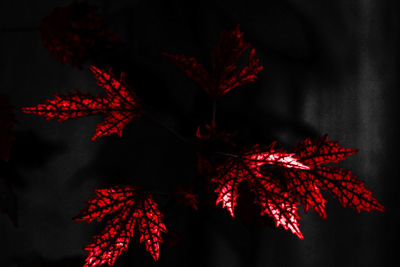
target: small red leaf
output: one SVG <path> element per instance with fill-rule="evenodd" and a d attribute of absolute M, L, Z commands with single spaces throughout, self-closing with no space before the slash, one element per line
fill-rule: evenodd
<path fill-rule="evenodd" d="M 93 141 L 101 137 L 115 133 L 121 138 L 123 128 L 134 118 L 140 116 L 139 106 L 136 95 L 131 90 L 125 82 L 124 73 L 122 73 L 119 79 L 116 79 L 110 71 L 108 72 L 103 71 L 94 66 L 90 66 L 91 71 L 93 72 L 97 80 L 97 84 L 105 89 L 106 97 L 98 96 L 94 97 L 88 94 L 83 94 L 77 91 L 72 94 L 66 95 L 62 95 L 56 94 L 54 99 L 46 101 L 46 104 L 41 104 L 31 107 L 26 107 L 22 108 L 22 112 L 36 114 L 47 119 L 58 119 L 60 122 L 68 119 L 75 119 L 86 116 L 100 114 L 106 114 L 107 116 L 102 123 L 97 124 L 96 132 L 92 139 Z"/>
<path fill-rule="evenodd" d="M 202 140 L 213 141 L 220 141 L 231 144 L 233 146 L 235 146 L 235 144 L 232 140 L 236 134 L 236 132 L 232 133 L 229 133 L 225 131 L 217 131 L 216 126 L 215 120 L 213 120 L 211 124 L 211 125 L 206 124 L 205 126 L 204 133 L 202 133 L 202 132 L 199 125 L 196 132 L 196 137 Z"/>
<path fill-rule="evenodd" d="M 183 72 L 202 86 L 205 91 L 214 99 L 218 98 L 224 95 L 234 88 L 241 86 L 256 79 L 258 73 L 262 70 L 262 66 L 258 65 L 259 59 L 255 58 L 255 51 L 253 48 L 250 53 L 248 65 L 238 70 L 236 63 L 239 57 L 249 48 L 250 44 L 243 41 L 243 35 L 238 24 L 235 30 L 227 32 L 228 31 L 223 31 L 218 44 L 216 45 L 212 54 L 213 72 L 209 73 L 195 58 L 178 54 L 176 55 L 164 54 L 172 59 Z"/>
<path fill-rule="evenodd" d="M 80 212 L 80 214 L 73 219 L 83 221 L 90 222 L 94 220 L 100 221 L 106 215 L 117 213 L 115 217 L 107 222 L 106 228 L 98 235 L 94 236 L 94 241 L 84 248 L 89 251 L 89 256 L 87 257 L 85 267 L 93 267 L 107 263 L 111 266 L 114 265 L 116 258 L 125 250 L 127 250 L 130 239 L 133 235 L 135 223 L 137 224 L 140 234 L 140 241 L 145 243 L 146 250 L 150 253 L 154 260 L 158 260 L 159 256 L 159 243 L 163 241 L 161 237 L 161 232 L 168 232 L 162 220 L 163 216 L 150 195 L 146 193 L 143 196 L 135 187 L 129 186 L 118 186 L 112 188 L 96 190 L 96 197 L 88 201 L 88 206 Z"/>
<path fill-rule="evenodd" d="M 194 210 L 198 210 L 198 202 L 196 198 L 198 197 L 197 195 L 192 193 L 192 189 L 191 188 L 187 190 L 183 189 L 182 187 L 178 186 L 174 192 L 174 194 L 179 203 L 183 204 L 186 206 L 193 208 Z"/>

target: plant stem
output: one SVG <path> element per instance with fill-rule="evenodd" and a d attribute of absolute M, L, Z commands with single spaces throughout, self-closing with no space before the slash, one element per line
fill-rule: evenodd
<path fill-rule="evenodd" d="M 229 157 L 239 158 L 240 156 L 239 155 L 231 154 L 232 153 L 218 152 L 219 151 L 215 152 L 217 154 Z"/>
<path fill-rule="evenodd" d="M 146 110 L 142 108 L 141 110 L 143 115 L 150 119 L 152 121 L 156 124 L 166 129 L 176 137 L 185 143 L 190 143 L 188 140 L 175 130 L 171 127 L 170 127 L 164 123 L 157 119 L 151 114 Z"/>

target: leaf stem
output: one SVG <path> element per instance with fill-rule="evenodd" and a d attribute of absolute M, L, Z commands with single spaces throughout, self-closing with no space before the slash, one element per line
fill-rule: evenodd
<path fill-rule="evenodd" d="M 141 112 L 144 116 L 148 118 L 156 124 L 166 129 L 176 137 L 185 143 L 190 143 L 188 140 L 174 129 L 166 124 L 167 123 L 162 122 L 156 118 L 149 112 L 145 109 L 144 110 L 142 107 Z"/>
<path fill-rule="evenodd" d="M 221 152 L 218 151 L 214 153 L 224 156 L 237 158 L 241 157 L 238 155 L 229 153 Z"/>

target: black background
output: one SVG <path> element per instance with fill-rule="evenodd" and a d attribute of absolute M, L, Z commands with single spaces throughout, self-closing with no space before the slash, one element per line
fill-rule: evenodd
<path fill-rule="evenodd" d="M 17 127 L 10 161 L 3 173 L 13 180 L 18 207 L 14 209 L 18 220 L 17 228 L 5 214 L 0 214 L 1 266 L 82 266 L 86 254 L 81 248 L 90 241 L 93 234 L 100 232 L 104 224 L 75 222 L 71 219 L 93 195 L 93 189 L 120 184 L 135 184 L 156 191 L 168 191 L 178 184 L 201 184 L 201 176 L 196 172 L 196 155 L 166 130 L 143 118 L 131 122 L 124 130 L 123 137 L 106 137 L 94 142 L 90 141 L 96 125 L 102 118 L 98 116 L 58 123 L 18 112 L 20 107 L 42 103 L 56 92 L 63 93 L 71 92 L 74 88 L 95 94 L 101 92 L 88 68 L 89 63 L 104 68 L 111 67 L 115 73 L 125 71 L 127 80 L 144 104 L 150 107 L 155 116 L 188 137 L 193 137 L 197 126 L 209 122 L 211 115 L 211 102 L 201 88 L 181 72 L 162 52 L 177 53 L 194 56 L 207 66 L 211 64 L 210 53 L 222 30 L 232 30 L 239 22 L 246 41 L 251 42 L 264 68 L 255 82 L 233 90 L 217 103 L 217 120 L 219 127 L 238 131 L 241 142 L 246 145 L 277 140 L 283 146 L 291 147 L 302 139 L 326 134 L 346 147 L 358 148 L 360 152 L 340 165 L 352 169 L 387 209 L 386 213 L 375 212 L 358 214 L 350 209 L 344 209 L 326 193 L 328 220 L 322 220 L 312 211 L 302 217 L 300 228 L 305 238 L 301 240 L 281 228 L 255 226 L 240 218 L 232 219 L 226 211 L 211 205 L 203 205 L 197 213 L 159 197 L 155 197 L 165 215 L 165 221 L 170 232 L 178 233 L 182 239 L 176 247 L 168 248 L 162 245 L 159 262 L 155 264 L 135 235 L 129 250 L 117 258 L 116 266 L 389 266 L 398 252 L 397 208 L 398 174 L 398 139 L 397 120 L 399 76 L 399 1 L 351 1 L 343 0 L 321 1 L 160 1 L 95 1 L 100 13 L 125 42 L 125 46 L 96 57 L 79 69 L 68 64 L 59 64 L 42 45 L 39 31 L 34 29 L 55 7 L 67 5 L 70 1 L 4 1 L 0 2 L 0 91 L 9 95 L 10 102 L 16 107 Z"/>

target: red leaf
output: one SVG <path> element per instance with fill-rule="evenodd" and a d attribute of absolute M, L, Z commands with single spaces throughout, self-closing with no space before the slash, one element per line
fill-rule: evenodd
<path fill-rule="evenodd" d="M 338 145 L 338 142 L 328 141 L 328 137 L 326 135 L 318 138 L 312 141 L 309 138 L 298 144 L 294 150 L 294 151 L 304 164 L 311 166 L 319 165 L 325 163 L 336 163 L 342 160 L 345 160 L 347 156 L 357 153 L 356 149 L 343 148 Z"/>
<path fill-rule="evenodd" d="M 77 91 L 72 94 L 66 95 L 55 94 L 55 99 L 46 101 L 46 104 L 40 104 L 36 106 L 22 108 L 22 112 L 36 114 L 47 119 L 58 119 L 60 122 L 68 119 L 76 119 L 81 117 L 103 113 L 107 115 L 103 122 L 98 124 L 96 128 L 96 132 L 92 139 L 93 141 L 103 136 L 115 133 L 121 137 L 123 129 L 133 118 L 140 116 L 139 105 L 136 96 L 131 90 L 125 82 L 124 73 L 121 73 L 120 79 L 116 79 L 110 71 L 108 72 L 103 71 L 94 66 L 90 66 L 91 71 L 93 72 L 97 80 L 97 84 L 105 89 L 106 96 L 98 96 L 94 97 L 88 94 L 83 94 Z"/>
<path fill-rule="evenodd" d="M 357 149 L 352 149 L 340 147 L 337 142 L 328 141 L 327 135 L 316 139 L 312 141 L 308 139 L 298 144 L 294 150 L 300 161 L 309 166 L 310 170 L 306 171 L 300 170 L 295 170 L 290 174 L 291 180 L 301 179 L 303 184 L 310 184 L 309 189 L 296 186 L 293 187 L 299 196 L 304 199 L 302 202 L 306 211 L 308 205 L 315 209 L 321 217 L 326 218 L 324 207 L 325 200 L 320 196 L 318 188 L 328 191 L 345 207 L 348 206 L 354 209 L 358 212 L 362 210 L 369 211 L 374 210 L 383 211 L 386 209 L 372 195 L 371 191 L 365 188 L 363 182 L 356 179 L 356 176 L 352 174 L 350 170 L 345 170 L 320 164 L 333 163 L 343 160 L 348 156 L 356 153 Z"/>
<path fill-rule="evenodd" d="M 216 45 L 212 54 L 213 72 L 209 73 L 195 58 L 177 54 L 177 55 L 164 54 L 169 57 L 191 78 L 201 85 L 206 92 L 214 99 L 218 98 L 224 95 L 234 88 L 241 86 L 256 79 L 258 73 L 262 70 L 262 66 L 258 66 L 259 59 L 255 58 L 255 51 L 253 48 L 250 53 L 248 65 L 238 70 L 236 63 L 238 59 L 251 44 L 243 42 L 243 35 L 238 24 L 235 30 L 227 32 L 223 30 L 218 44 Z"/>
<path fill-rule="evenodd" d="M 323 219 L 327 218 L 325 207 L 326 201 L 323 197 L 317 185 L 312 176 L 310 180 L 308 177 L 309 172 L 311 171 L 305 172 L 298 170 L 290 170 L 292 171 L 287 171 L 285 177 L 288 177 L 287 182 L 288 191 L 291 191 L 294 196 L 299 199 L 304 209 L 307 213 L 310 207 L 314 209 Z"/>
<path fill-rule="evenodd" d="M 266 214 L 272 217 L 277 227 L 281 224 L 285 230 L 289 229 L 301 239 L 304 239 L 299 229 L 296 201 L 286 192 L 282 188 L 279 183 L 271 177 L 264 175 L 259 168 L 260 165 L 265 164 L 260 162 L 275 162 L 279 164 L 279 160 L 286 156 L 273 152 L 263 155 L 251 151 L 242 153 L 238 156 L 228 158 L 226 162 L 217 168 L 218 175 L 211 180 L 217 184 L 215 191 L 218 193 L 216 204 L 222 202 L 222 206 L 227 208 L 233 218 L 234 216 L 234 209 L 237 204 L 238 191 L 238 187 L 241 182 L 246 180 L 250 186 L 250 190 L 255 194 L 255 202 L 262 207 L 261 214 Z M 290 162 L 283 162 L 284 166 L 289 166 Z"/>
<path fill-rule="evenodd" d="M 249 183 L 251 189 L 255 194 L 255 200 L 262 208 L 261 214 L 265 213 L 274 218 L 276 226 L 282 225 L 285 229 L 289 229 L 302 239 L 302 235 L 298 227 L 296 208 L 298 199 L 307 212 L 310 206 L 322 217 L 326 218 L 325 206 L 326 200 L 322 197 L 320 189 L 329 191 L 344 207 L 348 206 L 359 212 L 363 210 L 368 211 L 375 210 L 384 211 L 384 207 L 373 197 L 371 192 L 365 188 L 363 182 L 359 181 L 349 170 L 320 165 L 344 160 L 348 155 L 354 154 L 357 150 L 340 147 L 337 142 L 328 141 L 327 136 L 312 140 L 308 139 L 297 145 L 293 153 L 274 149 L 275 142 L 267 147 L 261 147 L 257 145 L 236 155 L 226 154 L 228 158 L 225 163 L 217 167 L 217 174 L 211 181 L 216 183 L 216 191 L 218 195 L 217 204 L 221 202 L 233 216 L 238 194 L 238 185 L 245 180 Z"/>
<path fill-rule="evenodd" d="M 135 187 L 129 186 L 119 186 L 111 188 L 96 190 L 96 197 L 88 201 L 88 206 L 80 212 L 80 214 L 73 219 L 83 221 L 90 222 L 94 220 L 100 221 L 106 215 L 118 213 L 113 219 L 107 222 L 107 226 L 100 234 L 95 236 L 94 241 L 84 248 L 89 251 L 89 256 L 87 257 L 85 267 L 93 267 L 106 263 L 110 266 L 114 265 L 116 258 L 125 250 L 127 250 L 130 239 L 133 235 L 135 223 L 138 224 L 138 228 L 140 233 L 140 242 L 144 242 L 146 249 L 152 256 L 154 260 L 158 260 L 159 256 L 159 243 L 162 242 L 161 232 L 167 232 L 166 228 L 162 220 L 163 215 L 159 211 L 157 206 L 150 195 L 146 193 L 143 196 Z"/>
<path fill-rule="evenodd" d="M 14 138 L 12 131 L 12 129 L 16 122 L 15 117 L 12 111 L 12 106 L 8 103 L 6 95 L 0 94 L 0 159 L 5 161 L 9 161 L 9 154 L 11 146 L 11 143 Z"/>
<path fill-rule="evenodd" d="M 186 73 L 186 75 L 194 80 L 202 86 L 206 92 L 210 94 L 209 89 L 210 88 L 214 87 L 214 85 L 211 77 L 207 70 L 206 70 L 202 64 L 198 63 L 197 59 L 193 57 L 187 57 L 182 54 L 172 55 L 167 53 L 163 53 L 164 55 L 169 57 L 177 64 L 180 69 Z"/>
<path fill-rule="evenodd" d="M 340 168 L 333 168 L 329 166 L 319 166 L 310 172 L 310 173 L 316 181 L 316 184 L 324 190 L 329 191 L 333 196 L 339 200 L 343 207 L 349 207 L 355 209 L 359 214 L 361 210 L 368 211 L 376 210 L 384 212 L 385 210 L 384 206 L 377 201 L 372 195 L 372 192 L 364 187 L 364 182 L 356 179 L 356 176 L 352 174 L 350 170 L 344 170 Z"/>
<path fill-rule="evenodd" d="M 49 50 L 50 54 L 54 57 L 61 63 L 69 62 L 71 64 L 79 67 L 94 54 L 121 42 L 114 31 L 106 27 L 104 20 L 97 12 L 97 8 L 86 3 L 79 3 L 74 1 L 69 6 L 61 8 L 55 8 L 48 16 L 44 18 L 40 25 L 40 32 L 44 46 Z"/>
<path fill-rule="evenodd" d="M 192 193 L 192 189 L 190 188 L 186 190 L 183 188 L 179 186 L 178 186 L 174 192 L 174 194 L 179 203 L 181 203 L 194 209 L 194 210 L 198 210 L 198 202 L 196 198 L 198 197 L 197 195 Z"/>
<path fill-rule="evenodd" d="M 147 251 L 152 255 L 153 259 L 157 261 L 159 258 L 159 243 L 162 242 L 161 232 L 168 232 L 162 220 L 162 215 L 159 210 L 155 202 L 153 201 L 151 196 L 148 193 L 139 207 L 142 211 L 136 215 L 139 221 L 139 230 L 141 234 L 140 239 L 140 243 L 144 242 Z"/>
<path fill-rule="evenodd" d="M 196 133 L 196 137 L 202 140 L 213 141 L 220 141 L 231 144 L 233 146 L 235 146 L 235 144 L 232 140 L 233 138 L 236 134 L 236 132 L 232 133 L 229 133 L 225 131 L 217 131 L 216 126 L 215 120 L 213 120 L 211 124 L 211 125 L 206 124 L 205 127 L 205 133 L 201 133 L 200 126 L 198 126 Z"/>

